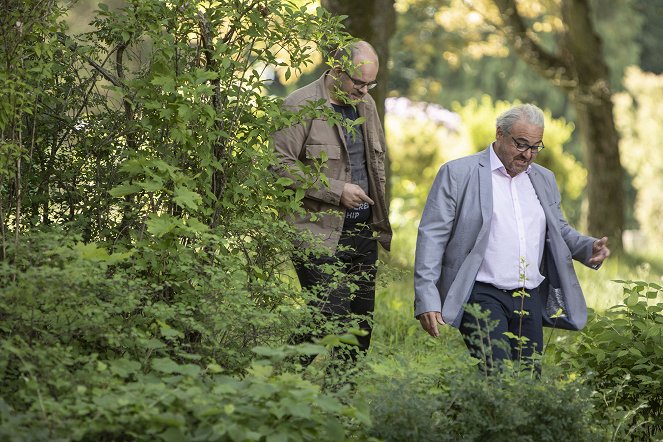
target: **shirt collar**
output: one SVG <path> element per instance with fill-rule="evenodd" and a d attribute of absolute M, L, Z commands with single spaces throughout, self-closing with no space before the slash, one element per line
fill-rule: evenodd
<path fill-rule="evenodd" d="M 490 154 L 491 172 L 498 170 L 503 174 L 510 177 L 505 167 L 497 155 L 494 150 L 494 143 L 491 143 L 490 148 Z M 531 167 L 531 163 L 526 170 L 525 173 L 529 174 L 531 170 L 532 166 Z"/>

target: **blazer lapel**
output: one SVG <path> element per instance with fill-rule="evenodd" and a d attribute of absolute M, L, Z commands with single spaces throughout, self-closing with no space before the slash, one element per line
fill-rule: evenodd
<path fill-rule="evenodd" d="M 557 220 L 551 207 L 551 205 L 559 202 L 551 201 L 547 187 L 548 185 L 541 174 L 533 166 L 528 175 L 544 212 L 546 219 L 546 224 L 549 229 L 559 230 L 559 225 Z"/>
<path fill-rule="evenodd" d="M 490 227 L 490 221 L 492 218 L 493 205 L 492 190 L 492 180 L 490 162 L 490 147 L 480 154 L 478 171 L 479 177 L 479 188 L 481 212 L 483 223 L 478 236 L 479 241 L 488 238 L 488 234 Z"/>

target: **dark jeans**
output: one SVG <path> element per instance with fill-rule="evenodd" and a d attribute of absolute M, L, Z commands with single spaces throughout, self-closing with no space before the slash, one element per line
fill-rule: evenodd
<path fill-rule="evenodd" d="M 366 353 L 370 344 L 372 328 L 372 317 L 375 301 L 375 283 L 377 255 L 377 241 L 372 236 L 372 231 L 368 226 L 343 232 L 340 238 L 337 252 L 332 256 L 315 257 L 310 255 L 306 261 L 298 260 L 293 261 L 301 286 L 316 293 L 316 298 L 310 303 L 316 307 L 329 319 L 337 319 L 346 325 L 355 314 L 360 316 L 358 323 L 359 328 L 368 332 L 367 336 L 358 336 L 359 350 Z M 289 341 L 294 344 L 310 341 L 315 337 L 322 337 L 320 333 L 311 332 L 294 335 Z M 324 271 L 326 266 L 330 264 L 339 266 L 343 274 L 350 276 L 336 283 L 334 275 Z M 357 350 L 352 348 L 347 356 L 354 361 L 357 357 Z M 308 365 L 313 359 L 303 358 L 302 365 Z M 335 333 L 343 333 L 345 330 L 336 330 Z"/>
<path fill-rule="evenodd" d="M 468 304 L 478 305 L 482 311 L 489 311 L 488 321 L 496 323 L 495 327 L 486 334 L 488 328 L 485 320 L 478 320 L 468 312 L 464 313 L 459 329 L 471 354 L 482 361 L 482 365 L 486 370 L 491 370 L 505 360 L 509 359 L 529 364 L 535 352 L 542 353 L 543 341 L 543 336 L 541 304 L 538 288 L 525 290 L 530 295 L 523 300 L 520 296 L 512 297 L 514 290 L 503 290 L 482 282 L 475 282 Z M 506 331 L 518 336 L 524 336 L 529 339 L 520 349 L 518 341 L 505 336 Z M 521 318 L 517 312 L 523 310 L 529 313 Z M 477 334 L 477 327 L 481 328 L 481 333 Z M 535 367 L 540 370 L 538 362 Z"/>

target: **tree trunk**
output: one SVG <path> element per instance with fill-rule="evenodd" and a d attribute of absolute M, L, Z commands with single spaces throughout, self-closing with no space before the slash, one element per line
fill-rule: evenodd
<path fill-rule="evenodd" d="M 610 246 L 614 251 L 621 251 L 625 207 L 623 186 L 624 176 L 618 152 L 618 136 L 613 122 L 612 103 L 609 99 L 598 103 L 588 103 L 574 100 L 578 124 L 585 149 L 588 174 L 587 196 L 588 200 L 588 233 L 596 237 L 609 236 Z"/>
<path fill-rule="evenodd" d="M 577 112 L 577 120 L 586 154 L 586 162 L 588 170 L 588 229 L 590 234 L 597 237 L 608 235 L 611 246 L 616 251 L 622 250 L 622 235 L 625 221 L 624 174 L 620 160 L 618 144 L 619 138 L 614 122 L 613 111 L 609 81 L 609 70 L 602 52 L 602 43 L 592 24 L 588 0 L 565 0 L 562 4 L 562 15 L 566 30 L 565 46 L 569 53 L 574 67 L 577 85 L 570 95 Z"/>
<path fill-rule="evenodd" d="M 396 13 L 394 7 L 394 0 L 322 0 L 321 5 L 335 15 L 344 15 L 348 16 L 344 23 L 348 32 L 353 36 L 369 42 L 375 49 L 379 57 L 380 67 L 377 78 L 378 85 L 370 92 L 376 103 L 378 113 L 382 122 L 384 122 L 385 106 L 389 74 L 387 67 L 389 56 L 389 40 L 395 31 L 396 21 Z M 388 154 L 385 160 L 385 170 L 387 177 L 387 204 L 390 199 L 390 190 L 389 185 L 391 173 Z"/>

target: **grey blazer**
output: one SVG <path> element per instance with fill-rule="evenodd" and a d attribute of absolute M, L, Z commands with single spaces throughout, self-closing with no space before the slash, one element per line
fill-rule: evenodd
<path fill-rule="evenodd" d="M 458 327 L 486 249 L 492 214 L 492 180 L 490 166 L 490 152 L 488 148 L 476 154 L 448 162 L 440 168 L 428 197 L 418 230 L 414 272 L 415 304 L 415 317 L 425 312 L 441 312 L 445 323 Z M 545 214 L 547 229 L 541 271 L 545 279 L 538 290 L 543 296 L 543 313 L 544 325 L 575 330 L 581 329 L 586 324 L 587 314 L 585 300 L 573 267 L 572 258 L 595 269 L 587 261 L 592 257 L 592 245 L 596 239 L 581 234 L 567 224 L 560 207 L 560 194 L 552 171 L 533 163 L 529 176 Z M 551 317 L 562 308 L 562 315 L 556 319 Z"/>

